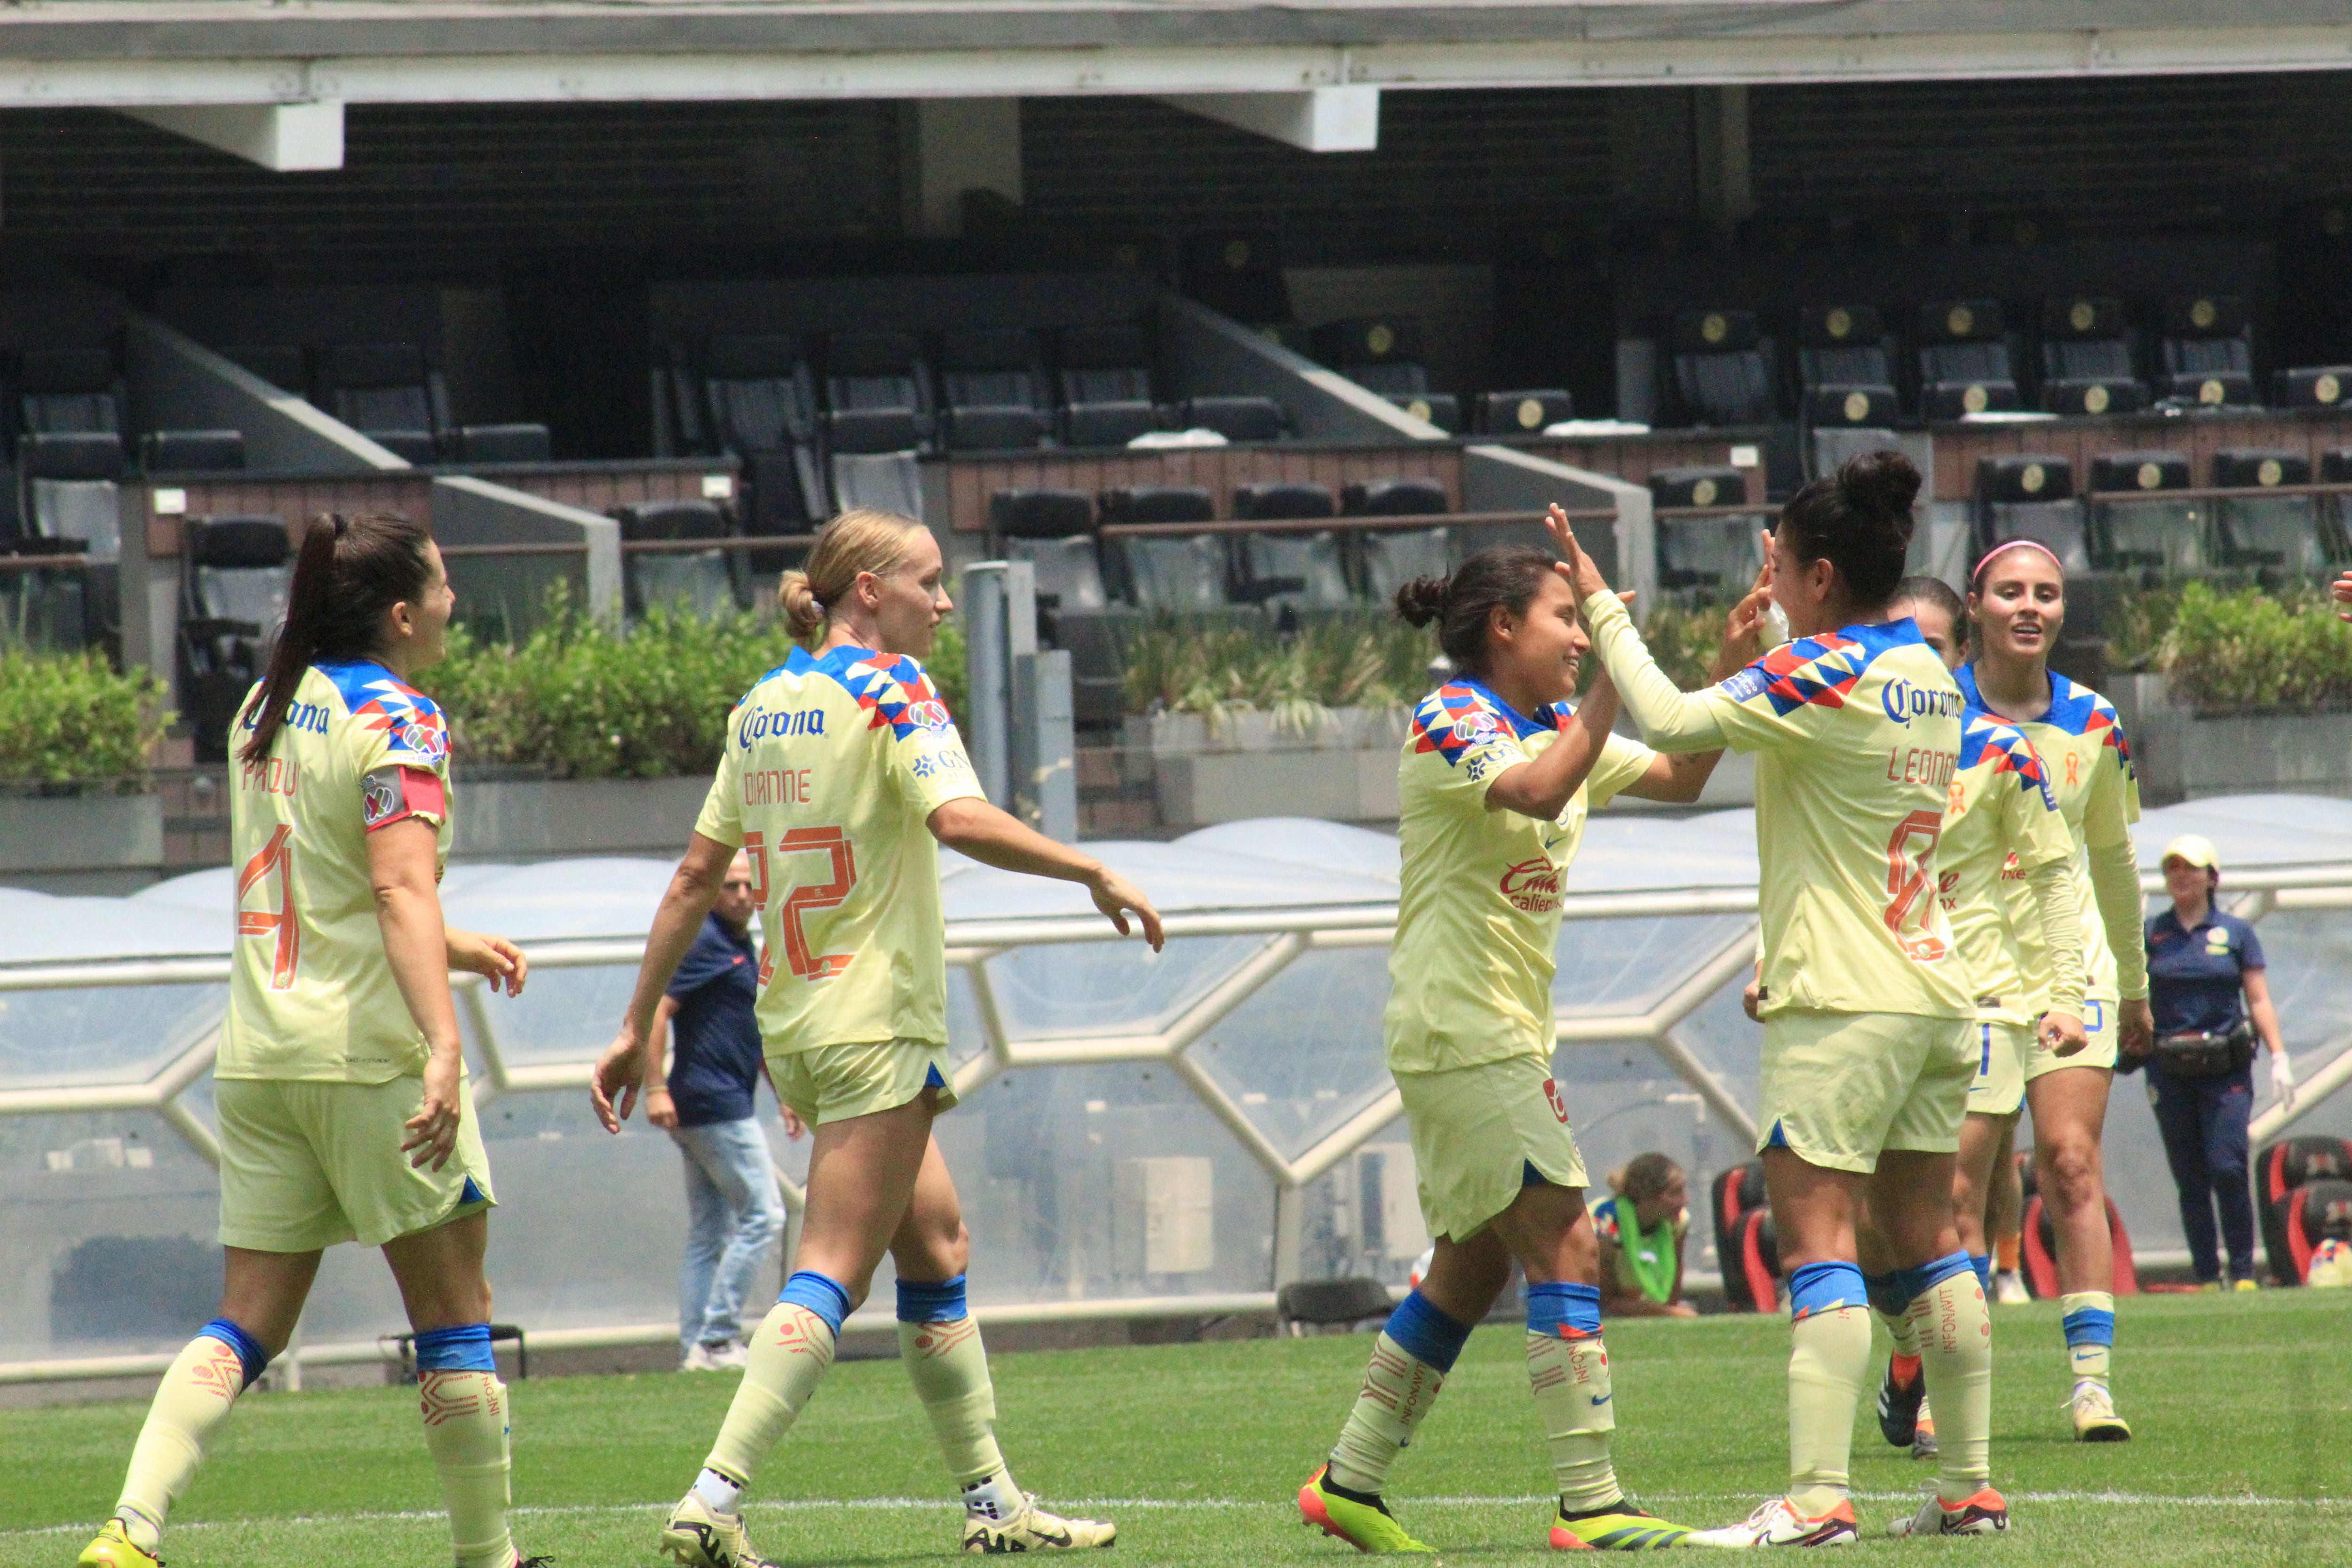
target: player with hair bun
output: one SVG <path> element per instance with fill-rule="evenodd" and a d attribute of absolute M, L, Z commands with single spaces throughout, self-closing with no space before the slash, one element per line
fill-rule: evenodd
<path fill-rule="evenodd" d="M 1669 759 L 1611 733 L 1618 701 L 1605 675 L 1573 710 L 1579 664 L 1591 648 L 1562 563 L 1524 545 L 1480 550 L 1445 578 L 1420 578 L 1397 592 L 1396 613 L 1412 626 L 1433 625 L 1458 675 L 1420 702 L 1400 759 L 1402 875 L 1384 1027 L 1387 1056 L 1410 1126 L 1423 1211 L 1434 1243 L 1428 1268 L 1378 1336 L 1360 1395 L 1328 1459 L 1298 1493 L 1305 1521 L 1366 1552 L 1430 1552 L 1391 1515 L 1381 1495 L 1391 1464 L 1432 1405 L 1473 1326 L 1487 1316 L 1517 1259 L 1528 1276 L 1526 1352 L 1532 1391 L 1549 1436 L 1559 1504 L 1549 1540 L 1554 1548 L 1639 1550 L 1675 1545 L 1687 1535 L 1628 1501 L 1609 1458 L 1615 1410 L 1601 1328 L 1598 1240 L 1581 1194 L 1588 1181 L 1550 1067 L 1557 1035 L 1551 994 L 1563 884 L 1591 808 L 1621 793 L 1682 803 L 1696 800 L 1719 753 Z M 1760 591 L 1734 609 L 1720 665 L 1727 673 L 1752 648 L 1764 607 Z"/>
<path fill-rule="evenodd" d="M 1755 752 L 1762 948 L 1759 1003 L 1764 1023 L 1759 1145 L 1791 1300 L 1790 1487 L 1732 1528 L 1694 1533 L 1690 1544 L 1729 1547 L 1832 1545 L 1858 1538 L 1848 1481 L 1852 1431 L 1871 1358 L 1870 1304 L 1920 1310 L 1933 1330 L 1919 1348 L 1944 1436 L 1936 1495 L 1890 1527 L 1895 1533 L 1990 1533 L 2008 1527 L 2007 1504 L 1989 1482 L 1990 1330 L 1984 1297 L 1956 1236 L 1951 1198 L 1955 1152 L 1976 1062 L 1973 994 L 1937 893 L 1938 839 L 1963 733 L 1961 692 L 1913 620 L 1888 613 L 1906 557 L 1920 474 L 1898 453 L 1862 455 L 1797 491 L 1768 540 L 1768 584 L 1796 639 L 1707 689 L 1685 696 L 1658 668 L 1623 608 L 1556 507 L 1551 517 L 1601 658 L 1647 742 L 1670 753 L 1729 746 Z M 1874 1291 L 1857 1265 L 1857 1226 L 1864 1199 L 1897 1269 Z"/>
<path fill-rule="evenodd" d="M 962 1497 L 966 1552 L 1030 1552 L 1113 1544 L 1113 1524 L 1050 1514 L 1014 1485 L 994 1435 L 993 1383 L 965 1293 L 970 1242 L 955 1186 L 931 1132 L 935 1117 L 957 1104 L 947 1048 L 945 938 L 937 844 L 1002 869 L 1079 882 L 1123 936 L 1134 916 L 1155 952 L 1163 944 L 1160 917 L 1143 895 L 1099 862 L 1037 833 L 985 802 L 957 731 L 920 664 L 950 605 L 938 542 L 918 521 L 863 509 L 827 522 L 802 570 L 783 574 L 779 597 L 800 647 L 752 687 L 730 716 L 724 755 L 687 852 L 656 912 L 629 1009 L 591 1081 L 593 1110 L 612 1132 L 634 1107 L 654 1014 L 739 852 L 748 857 L 764 950 L 756 1009 L 769 1074 L 780 1098 L 814 1134 L 796 1270 L 746 1347 L 746 1372 L 698 1479 L 667 1520 L 658 1548 L 687 1568 L 768 1568 L 748 1538 L 739 1505 L 759 1463 L 790 1428 L 831 1364 L 844 1318 L 864 1300 L 885 1251 L 895 1260 L 900 1354 Z"/>

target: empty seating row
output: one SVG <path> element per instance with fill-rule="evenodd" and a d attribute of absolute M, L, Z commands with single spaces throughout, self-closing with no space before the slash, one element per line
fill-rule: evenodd
<path fill-rule="evenodd" d="M 2105 453 L 2095 458 L 2081 489 L 2072 462 L 2060 456 L 2021 455 L 1983 460 L 1977 478 L 1977 507 L 1984 545 L 2021 537 L 2049 547 L 2071 573 L 2119 572 L 2178 576 L 2212 571 L 2251 571 L 2296 578 L 2325 574 L 2352 560 L 2352 517 L 2347 494 L 2313 493 L 2312 461 L 2302 452 L 2222 448 L 2212 455 L 2204 489 L 2195 488 L 2189 457 L 2170 451 Z M 2323 453 L 2317 481 L 2323 485 L 2352 485 L 2352 448 Z"/>
<path fill-rule="evenodd" d="M 404 459 L 416 464 L 530 462 L 549 460 L 552 451 L 547 426 L 533 423 L 458 425 L 454 419 L 443 372 L 418 345 L 396 342 L 297 344 L 271 343 L 232 345 L 220 350 L 224 356 L 276 387 L 295 394 Z"/>
<path fill-rule="evenodd" d="M 1466 428 L 1461 395 L 1431 389 L 1416 321 L 1403 317 L 1360 317 L 1332 321 L 1314 330 L 1311 340 L 1318 359 L 1402 409 L 1453 434 Z M 1470 396 L 1467 426 L 1477 434 L 1520 436 L 1538 434 L 1547 426 L 1573 417 L 1572 398 L 1563 388 L 1486 391 Z"/>

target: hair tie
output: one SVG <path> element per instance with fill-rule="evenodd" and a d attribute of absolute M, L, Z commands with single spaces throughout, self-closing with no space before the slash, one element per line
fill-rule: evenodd
<path fill-rule="evenodd" d="M 2064 571 L 2063 563 L 2046 546 L 2036 541 L 2021 538 L 2014 538 L 1997 544 L 1979 560 L 1971 574 L 1971 586 L 1980 583 L 1983 574 L 1989 565 L 2003 552 L 2015 548 L 2028 548 L 2042 552 L 2063 574 Z"/>
<path fill-rule="evenodd" d="M 818 600 L 812 593 L 810 602 L 814 611 L 821 615 L 825 614 L 825 607 L 823 602 Z"/>

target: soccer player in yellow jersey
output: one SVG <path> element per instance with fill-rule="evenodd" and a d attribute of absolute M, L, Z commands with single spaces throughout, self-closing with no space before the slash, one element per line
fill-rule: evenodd
<path fill-rule="evenodd" d="M 1960 1135 L 1954 1198 L 1958 1237 L 1988 1295 L 1992 1286 L 1985 1214 L 1994 1170 L 2005 1158 L 2024 1091 L 2024 1068 L 2039 1029 L 2053 1037 L 2052 1056 L 2063 1060 L 2084 1050 L 2079 924 L 2071 867 L 2072 842 L 2038 756 L 2021 733 L 1969 704 L 1937 852 L 1939 897 L 1976 994 L 1979 1061 Z M 1890 1300 L 1896 1283 L 1894 1265 L 1872 1230 L 1861 1235 L 1864 1278 L 1894 1341 L 1894 1352 L 1880 1391 L 1876 1415 L 1885 1439 L 1925 1458 L 1937 1450 L 1931 1421 L 1925 1416 L 1916 1326 L 1901 1303 Z M 1900 583 L 1889 613 L 1912 619 L 1948 668 L 1958 668 L 1965 656 L 1965 606 L 1942 580 L 1920 576 Z M 2053 934 L 2053 976 L 2038 1016 L 2002 889 L 2008 879 L 2029 887 L 2042 932 Z"/>
<path fill-rule="evenodd" d="M 995 868 L 1079 882 L 1123 935 L 1134 915 L 1155 951 L 1163 942 L 1159 916 L 1142 894 L 1093 858 L 1037 834 L 986 803 L 950 716 L 919 664 L 950 605 L 937 542 L 919 522 L 887 512 L 855 510 L 824 525 L 803 571 L 785 573 L 781 592 L 789 627 L 805 644 L 748 691 L 730 718 L 724 754 L 689 847 L 656 916 L 629 1011 L 593 1077 L 593 1106 L 610 1131 L 632 1108 L 653 1016 L 739 850 L 749 858 L 764 947 L 756 1011 L 772 1081 L 814 1138 L 796 1270 L 748 1345 L 746 1373 L 698 1478 L 667 1519 L 659 1547 L 686 1568 L 765 1568 L 742 1523 L 740 1501 L 761 1460 L 792 1425 L 831 1363 L 843 1319 L 864 1300 L 886 1249 L 896 1263 L 900 1353 L 963 1498 L 967 1552 L 1024 1552 L 1113 1544 L 1112 1524 L 1051 1515 L 1015 1486 L 995 1439 L 993 1386 L 964 1286 L 969 1244 L 955 1188 L 931 1131 L 934 1117 L 957 1103 L 947 1051 L 945 942 L 936 847 L 940 842 Z"/>
<path fill-rule="evenodd" d="M 1567 707 L 1590 646 L 1562 564 L 1535 548 L 1480 550 L 1446 579 L 1418 579 L 1398 591 L 1396 609 L 1412 625 L 1440 624 L 1440 644 L 1460 674 L 1419 704 L 1400 762 L 1402 876 L 1383 1033 L 1411 1131 L 1423 1210 L 1435 1243 L 1428 1272 L 1390 1318 L 1372 1352 L 1361 1393 L 1328 1460 L 1298 1494 L 1305 1520 L 1365 1552 L 1429 1552 L 1391 1516 L 1381 1495 L 1391 1463 L 1428 1410 L 1474 1325 L 1486 1319 L 1517 1258 L 1528 1278 L 1526 1350 L 1532 1389 L 1549 1436 L 1559 1503 L 1550 1537 L 1553 1547 L 1638 1550 L 1675 1545 L 1686 1533 L 1628 1502 L 1609 1459 L 1615 1409 L 1601 1325 L 1598 1241 L 1581 1196 L 1588 1179 L 1569 1126 L 1569 1103 L 1549 1068 L 1557 1038 L 1551 990 L 1564 881 L 1590 809 L 1622 793 L 1670 801 L 1695 801 L 1719 752 L 1671 760 L 1610 732 L 1618 704 L 1605 676 L 1578 710 Z M 1765 603 L 1759 591 L 1735 610 L 1727 646 L 1752 648 Z"/>
<path fill-rule="evenodd" d="M 454 600 L 438 552 L 422 528 L 400 517 L 320 517 L 306 530 L 290 584 L 287 620 L 266 674 L 239 710 L 230 807 L 236 878 L 232 985 L 215 1068 L 226 1276 L 222 1309 L 166 1371 L 135 1447 L 116 1513 L 79 1560 L 85 1568 L 152 1568 L 168 1511 L 241 1394 L 289 1340 L 326 1247 L 345 1240 L 383 1249 L 415 1334 L 422 1414 L 462 1568 L 513 1568 L 520 1559 L 509 1538 L 507 1394 L 491 1361 L 484 1260 L 492 1184 L 467 1088 L 448 972 L 468 970 L 510 994 L 520 992 L 528 964 L 512 942 L 445 927 L 436 888 L 450 839 L 447 734 L 440 710 L 408 680 L 440 657 Z"/>
<path fill-rule="evenodd" d="M 1769 542 L 1769 586 L 1796 638 L 1714 687 L 1685 696 L 1664 676 L 1561 512 L 1553 513 L 1600 655 L 1648 744 L 1674 753 L 1729 746 L 1756 752 L 1763 1038 L 1759 1148 L 1794 1316 L 1790 1368 L 1791 1486 L 1738 1526 L 1692 1535 L 1693 1545 L 1835 1545 L 1858 1535 L 1848 1489 L 1851 1435 L 1872 1354 L 1868 1297 L 1857 1259 L 1856 1222 L 1863 1197 L 1897 1266 L 1895 1294 L 1932 1329 L 1919 1349 L 1944 1437 L 1936 1494 L 1897 1532 L 1989 1533 L 2007 1527 L 2006 1503 L 1989 1483 L 1990 1328 L 1983 1294 L 1956 1238 L 1951 1197 L 1955 1151 L 1975 1066 L 1974 996 L 1937 894 L 1937 850 L 1963 731 L 1959 689 L 1910 619 L 1889 619 L 1886 607 L 1903 572 L 1920 475 L 1900 454 L 1879 451 L 1805 485 L 1783 509 Z"/>
<path fill-rule="evenodd" d="M 2037 1047 L 2023 1068 L 2039 1189 L 2055 1237 L 2075 1431 L 2082 1441 L 2126 1441 L 2131 1430 L 2116 1410 L 2109 1381 L 2114 1327 L 2114 1262 L 2103 1174 L 2103 1121 L 2117 1053 L 2144 1053 L 2152 1040 L 2137 866 L 2130 830 L 2140 816 L 2136 770 L 2115 710 L 2104 698 L 2048 668 L 2065 614 L 2063 569 L 2051 552 L 2029 541 L 2011 541 L 1990 551 L 1973 574 L 1968 607 L 1977 634 L 1977 657 L 1958 675 L 1969 700 L 2024 733 L 2040 757 L 2073 838 L 2072 864 L 2081 906 L 2088 1050 L 2067 1058 Z M 2019 882 L 2005 884 L 2026 974 L 2038 999 L 2053 976 L 2045 942 Z"/>

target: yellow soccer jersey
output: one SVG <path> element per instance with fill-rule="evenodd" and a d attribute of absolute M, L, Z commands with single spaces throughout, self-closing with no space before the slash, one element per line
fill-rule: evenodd
<path fill-rule="evenodd" d="M 814 657 L 801 648 L 751 688 L 730 716 L 726 750 L 696 831 L 748 853 L 765 942 L 757 1011 L 766 1054 L 782 1056 L 831 1045 L 904 1039 L 946 1044 L 944 929 L 936 842 L 926 826 L 930 813 L 950 800 L 983 795 L 948 710 L 915 659 L 847 646 Z"/>
<path fill-rule="evenodd" d="M 234 756 L 257 713 L 260 687 L 249 693 L 232 734 L 231 844 L 237 874 L 230 1002 L 215 1073 L 221 1078 L 378 1083 L 421 1071 L 429 1052 L 386 960 L 370 877 L 366 833 L 414 816 L 435 826 L 437 840 L 436 869 L 446 862 L 450 838 L 447 730 L 436 704 L 373 661 L 317 664 L 305 672 L 267 758 L 248 764 Z"/>
<path fill-rule="evenodd" d="M 2028 987 L 2004 889 L 2011 884 L 2024 889 L 2028 871 L 2072 857 L 2073 843 L 2038 755 L 2020 731 L 1973 705 L 1966 707 L 1959 756 L 1949 791 L 1937 857 L 1940 898 L 1977 998 L 1979 1020 L 2021 1026 L 2033 1022 L 2028 1005 L 2047 984 Z"/>
<path fill-rule="evenodd" d="M 1764 1015 L 1792 1009 L 1973 1018 L 1974 995 L 1935 890 L 1944 805 L 1961 742 L 1961 692 L 1910 619 L 1853 626 L 1786 644 L 1713 688 L 1685 695 L 1655 666 L 1614 593 L 1598 593 L 1582 606 L 1596 644 L 1645 741 L 1662 752 L 1687 752 L 1724 746 L 1755 753 Z"/>
<path fill-rule="evenodd" d="M 1486 805 L 1486 790 L 1499 773 L 1548 750 L 1572 718 L 1560 704 L 1524 717 L 1477 680 L 1465 679 L 1441 688 L 1420 702 L 1400 759 L 1402 883 L 1398 925 L 1391 951 L 1391 994 L 1383 1016 L 1388 1059 L 1392 1071 L 1424 1072 L 1469 1067 L 1530 1052 L 1549 1061 L 1556 1037 L 1552 990 L 1564 878 L 1580 840 L 1588 812 L 1642 778 L 1656 753 L 1621 737 L 1610 736 L 1587 779 L 1553 823 Z"/>
<path fill-rule="evenodd" d="M 2115 708 L 2097 693 L 2051 671 L 2052 705 L 2041 719 L 2016 723 L 2043 762 L 2051 790 L 2067 824 L 2084 942 L 2084 996 L 2112 1005 L 2120 998 L 2117 942 L 2124 941 L 2128 963 L 2145 995 L 2145 957 L 2140 931 L 2110 932 L 2100 918 L 2085 848 L 2128 844 L 2141 813 L 2136 768 Z M 2048 979 L 2038 912 L 2022 881 L 2005 882 L 2011 919 L 2037 1006 L 2045 1005 Z M 1958 679 L 1971 706 L 1984 707 L 1971 664 L 1959 670 Z"/>

